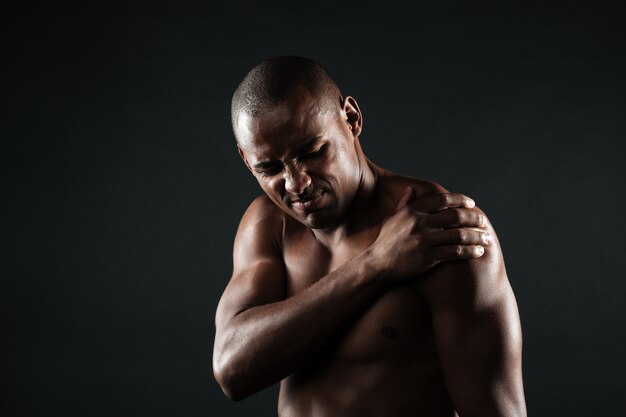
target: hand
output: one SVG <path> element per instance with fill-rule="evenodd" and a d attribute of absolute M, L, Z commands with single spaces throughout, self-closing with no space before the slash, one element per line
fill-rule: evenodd
<path fill-rule="evenodd" d="M 443 261 L 481 257 L 484 253 L 484 246 L 491 244 L 491 237 L 486 231 L 473 229 L 485 227 L 486 221 L 483 214 L 476 210 L 471 210 L 475 203 L 463 194 L 451 193 L 432 194 L 415 199 L 415 192 L 412 187 L 408 187 L 398 202 L 395 213 L 384 221 L 379 236 L 370 248 L 376 264 L 385 275 L 394 279 L 405 279 L 412 278 Z"/>

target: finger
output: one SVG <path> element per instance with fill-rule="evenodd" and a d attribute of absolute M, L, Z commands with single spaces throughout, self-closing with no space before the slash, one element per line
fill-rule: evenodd
<path fill-rule="evenodd" d="M 425 216 L 422 224 L 424 227 L 441 228 L 447 229 L 457 227 L 485 227 L 486 222 L 485 217 L 479 210 L 464 208 L 453 208 L 441 211 Z"/>
<path fill-rule="evenodd" d="M 457 193 L 439 193 L 435 194 L 430 194 L 422 196 L 416 199 L 412 206 L 416 209 L 420 211 L 432 213 L 450 208 L 461 207 L 472 208 L 475 206 L 475 202 L 469 197 L 463 194 Z"/>
<path fill-rule="evenodd" d="M 429 242 L 434 246 L 466 245 L 489 245 L 492 241 L 491 235 L 487 232 L 468 228 L 458 228 L 454 229 L 450 229 L 432 232 L 426 235 Z"/>
<path fill-rule="evenodd" d="M 406 187 L 402 195 L 398 201 L 396 208 L 396 212 L 400 211 L 402 209 L 412 202 L 415 196 L 415 192 L 413 188 L 413 187 L 408 186 L 410 187 Z"/>
<path fill-rule="evenodd" d="M 478 245 L 471 245 L 467 246 L 463 245 L 453 245 L 451 246 L 441 246 L 433 247 L 432 253 L 436 261 L 438 262 L 450 260 L 479 258 L 485 254 L 485 247 Z"/>

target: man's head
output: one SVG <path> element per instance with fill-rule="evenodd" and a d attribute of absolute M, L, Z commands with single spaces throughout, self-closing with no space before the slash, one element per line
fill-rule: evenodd
<path fill-rule="evenodd" d="M 242 113 L 254 117 L 264 112 L 274 110 L 294 88 L 300 86 L 305 88 L 312 93 L 326 111 L 339 111 L 341 99 L 341 94 L 336 84 L 320 64 L 310 59 L 293 56 L 279 56 L 267 60 L 254 67 L 243 79 L 236 90 L 232 99 L 231 112 L 233 128 L 236 124 L 238 115 Z"/>
<path fill-rule="evenodd" d="M 296 57 L 277 57 L 261 63 L 247 74 L 235 92 L 232 103 L 232 117 L 233 127 L 240 155 L 265 192 L 280 208 L 299 221 L 312 228 L 325 228 L 335 226 L 351 203 L 359 188 L 365 161 L 358 142 L 362 120 L 360 111 L 356 102 L 352 97 L 343 98 L 335 83 L 321 66 L 312 60 Z"/>

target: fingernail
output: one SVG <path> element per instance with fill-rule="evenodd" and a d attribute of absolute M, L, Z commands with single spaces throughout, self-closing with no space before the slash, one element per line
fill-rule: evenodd
<path fill-rule="evenodd" d="M 468 199 L 467 203 L 470 208 L 475 206 L 475 201 L 472 199 L 468 197 Z"/>
<path fill-rule="evenodd" d="M 479 255 L 483 255 L 485 250 L 483 246 L 478 246 L 478 253 Z"/>

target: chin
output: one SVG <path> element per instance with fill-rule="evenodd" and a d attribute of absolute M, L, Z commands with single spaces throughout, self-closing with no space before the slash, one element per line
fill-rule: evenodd
<path fill-rule="evenodd" d="M 307 215 L 305 219 L 301 221 L 304 225 L 312 229 L 324 229 L 332 227 L 336 224 L 336 219 L 328 213 L 324 213 L 320 212 L 314 212 Z"/>

